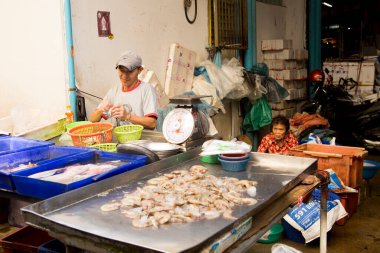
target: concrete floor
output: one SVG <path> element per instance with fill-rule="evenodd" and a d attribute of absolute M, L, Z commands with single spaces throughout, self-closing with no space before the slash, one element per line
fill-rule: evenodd
<path fill-rule="evenodd" d="M 364 196 L 365 188 L 363 184 L 361 188 L 360 204 L 357 211 L 348 221 L 344 226 L 333 225 L 331 236 L 327 244 L 327 252 L 336 253 L 380 253 L 380 173 L 377 174 L 370 182 L 372 192 L 371 196 Z M 292 247 L 304 253 L 316 253 L 320 252 L 319 245 L 307 245 L 294 242 L 285 238 L 284 233 L 281 238 L 277 243 L 281 243 Z M 252 253 L 270 253 L 273 244 L 265 244 L 257 243 L 247 252 Z M 366 159 L 380 161 L 380 156 L 370 156 Z"/>
<path fill-rule="evenodd" d="M 380 172 L 370 181 L 372 188 L 372 195 L 364 197 L 364 185 L 361 189 L 361 202 L 357 211 L 347 223 L 343 226 L 334 225 L 332 229 L 332 235 L 328 243 L 327 251 L 333 253 L 380 253 Z M 319 245 L 307 245 L 296 243 L 287 239 L 286 239 L 284 234 L 278 242 L 292 247 L 304 253 L 316 253 L 320 252 Z M 273 244 L 263 244 L 257 243 L 247 252 L 252 253 L 270 253 Z M 17 229 L 6 224 L 0 224 L 0 238 L 1 238 Z M 371 156 L 367 159 L 380 161 L 380 156 Z M 0 247 L 0 252 L 2 252 L 1 245 Z"/>

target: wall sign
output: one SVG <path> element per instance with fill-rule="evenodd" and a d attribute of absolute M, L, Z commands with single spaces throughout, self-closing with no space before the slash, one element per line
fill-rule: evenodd
<path fill-rule="evenodd" d="M 100 37 L 108 37 L 112 35 L 111 33 L 110 18 L 110 12 L 100 11 L 97 12 L 97 17 L 98 35 Z"/>

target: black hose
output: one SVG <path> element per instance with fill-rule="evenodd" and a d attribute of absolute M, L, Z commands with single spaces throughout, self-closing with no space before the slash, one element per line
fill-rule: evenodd
<path fill-rule="evenodd" d="M 103 100 L 103 98 L 99 97 L 89 93 L 83 91 L 77 88 L 76 87 L 76 92 L 85 94 L 98 99 Z"/>
<path fill-rule="evenodd" d="M 188 16 L 188 12 L 187 14 L 188 9 L 191 5 L 191 0 L 184 0 L 184 9 L 186 18 L 189 23 L 192 24 L 195 22 L 197 15 L 197 0 L 193 0 L 195 1 L 195 11 L 193 20 L 190 20 Z M 187 3 L 188 1 L 189 5 Z"/>

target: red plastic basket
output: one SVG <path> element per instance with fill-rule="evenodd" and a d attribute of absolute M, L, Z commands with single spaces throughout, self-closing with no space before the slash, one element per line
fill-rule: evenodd
<path fill-rule="evenodd" d="M 103 143 L 108 143 L 112 141 L 112 133 L 113 125 L 110 123 L 91 123 L 74 127 L 69 130 L 68 133 L 71 137 L 74 146 L 90 146 Z"/>

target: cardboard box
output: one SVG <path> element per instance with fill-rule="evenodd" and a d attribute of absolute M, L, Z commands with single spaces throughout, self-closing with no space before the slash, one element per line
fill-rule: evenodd
<path fill-rule="evenodd" d="M 170 97 L 172 97 L 176 95 L 180 95 L 187 91 L 191 91 L 194 75 L 194 70 L 196 57 L 196 53 L 193 51 L 180 46 L 178 43 L 170 45 L 168 60 L 167 65 L 164 89 L 166 94 Z"/>

